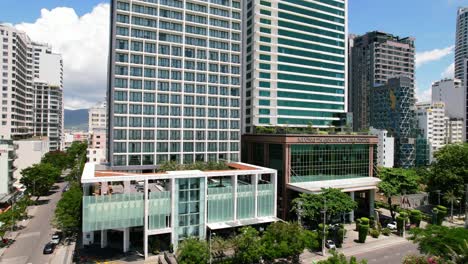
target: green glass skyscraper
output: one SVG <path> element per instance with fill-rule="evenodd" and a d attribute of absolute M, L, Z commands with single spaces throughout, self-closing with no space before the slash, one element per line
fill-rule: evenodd
<path fill-rule="evenodd" d="M 334 125 L 346 111 L 347 85 L 347 62 L 347 44 L 346 40 L 347 30 L 347 0 L 310 0 L 256 1 L 248 0 L 245 5 L 243 30 L 244 38 L 244 78 L 243 82 L 244 102 L 244 133 L 255 133 L 255 127 L 262 126 L 278 126 L 301 127 L 313 126 L 320 127 L 328 127 Z"/>

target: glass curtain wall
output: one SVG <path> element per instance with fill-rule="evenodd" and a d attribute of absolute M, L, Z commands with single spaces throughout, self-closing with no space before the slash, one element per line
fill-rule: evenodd
<path fill-rule="evenodd" d="M 234 220 L 234 205 L 233 196 L 232 177 L 218 177 L 209 179 L 208 190 L 207 203 L 208 217 L 207 222 L 210 223 L 229 221 Z"/>
<path fill-rule="evenodd" d="M 291 182 L 301 182 L 345 179 L 363 177 L 369 177 L 369 145 L 359 144 L 330 144 L 328 145 L 291 145 Z"/>
<path fill-rule="evenodd" d="M 192 178 L 188 179 L 176 179 L 176 201 L 175 200 L 177 214 L 176 221 L 176 237 L 175 241 L 178 242 L 188 237 L 198 237 L 202 239 L 204 238 L 204 204 L 205 182 L 205 178 Z"/>

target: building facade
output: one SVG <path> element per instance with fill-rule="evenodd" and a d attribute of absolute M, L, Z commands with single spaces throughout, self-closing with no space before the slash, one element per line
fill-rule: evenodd
<path fill-rule="evenodd" d="M 0 137 L 7 139 L 22 139 L 34 136 L 46 136 L 50 138 L 51 150 L 60 149 L 63 136 L 63 64 L 61 55 L 53 53 L 49 45 L 32 42 L 26 34 L 8 25 L 0 25 L 0 32 L 3 49 L 1 60 L 2 73 L 1 116 Z"/>
<path fill-rule="evenodd" d="M 350 96 L 349 101 L 349 111 L 353 113 L 353 120 L 354 130 L 358 131 L 368 129 L 371 125 L 371 101 L 372 91 L 375 86 L 386 84 L 388 79 L 399 76 L 404 76 L 408 78 L 411 85 L 414 85 L 415 51 L 414 38 L 408 37 L 402 38 L 383 32 L 373 31 L 360 36 L 353 36 L 349 39 L 352 45 L 350 55 L 349 92 Z"/>
<path fill-rule="evenodd" d="M 107 161 L 106 155 L 107 151 L 107 130 L 105 129 L 93 129 L 93 131 L 89 133 L 89 136 L 87 152 L 87 161 L 90 162 L 98 163 L 99 164 L 108 162 Z"/>
<path fill-rule="evenodd" d="M 0 139 L 13 139 L 31 137 L 33 134 L 33 102 L 33 87 L 32 50 L 31 41 L 26 34 L 10 26 L 0 24 L 0 34 L 3 49 L 0 55 L 0 65 L 2 69 L 1 84 L 1 116 Z"/>
<path fill-rule="evenodd" d="M 126 1 L 112 1 L 112 29 L 108 95 L 109 119 L 109 161 L 113 167 L 124 169 L 153 169 L 169 160 L 181 163 L 191 163 L 198 161 L 239 161 L 240 128 L 241 14 L 241 2 L 214 0 L 209 2 L 167 1 L 162 2 L 125 0 Z"/>
<path fill-rule="evenodd" d="M 338 188 L 347 193 L 359 202 L 359 209 L 354 212 L 348 213 L 346 218 L 353 222 L 356 216 L 365 216 L 374 215 L 374 202 L 375 190 L 380 180 L 374 177 L 374 151 L 379 139 L 375 136 L 367 135 L 329 135 L 307 134 L 251 134 L 243 135 L 242 160 L 260 166 L 271 167 L 277 171 L 278 179 L 277 202 L 278 216 L 285 220 L 297 220 L 291 212 L 291 201 L 301 193 L 320 193 L 323 188 Z"/>
<path fill-rule="evenodd" d="M 22 170 L 35 164 L 40 163 L 45 154 L 50 151 L 49 147 L 50 145 L 49 141 L 47 137 L 35 137 L 27 139 L 13 141 L 17 147 L 16 152 L 17 157 L 13 164 L 17 168 L 14 172 L 15 183 L 15 187 L 22 187 L 22 184 L 18 181 L 22 178 L 21 172 Z"/>
<path fill-rule="evenodd" d="M 297 1 L 293 0 L 279 1 L 257 1 L 249 0 L 245 2 L 244 13 L 245 22 L 243 26 L 244 42 L 243 48 L 244 56 L 243 104 L 244 108 L 243 133 L 255 133 L 255 127 L 263 126 L 304 127 L 310 126 L 319 127 L 334 126 L 336 122 L 341 120 L 347 111 L 346 95 L 347 77 L 347 1 Z"/>
<path fill-rule="evenodd" d="M 449 118 L 447 121 L 447 131 L 448 129 L 447 138 L 447 143 L 451 144 L 464 142 L 463 138 L 464 138 L 463 130 L 464 125 L 464 121 L 463 118 Z"/>
<path fill-rule="evenodd" d="M 445 105 L 442 101 L 438 103 L 416 103 L 416 112 L 418 124 L 419 128 L 422 133 L 423 137 L 427 140 L 430 146 L 430 161 L 433 162 L 434 155 L 437 151 L 448 143 L 448 137 L 449 131 L 447 126 L 450 119 L 445 115 Z"/>
<path fill-rule="evenodd" d="M 393 168 L 394 166 L 394 156 L 395 138 L 389 135 L 387 130 L 383 129 L 376 129 L 370 126 L 370 134 L 374 135 L 378 137 L 378 141 L 376 149 L 376 166 L 380 167 Z"/>
<path fill-rule="evenodd" d="M 176 248 L 180 241 L 188 237 L 206 238 L 213 233 L 248 225 L 261 225 L 276 221 L 276 170 L 240 163 L 230 163 L 228 170 L 204 171 L 197 170 L 181 171 L 170 171 L 154 173 L 114 172 L 95 164 L 87 163 L 81 180 L 84 188 L 83 205 L 83 245 L 97 244 L 106 247 L 111 236 L 115 238 L 111 241 L 116 243 L 115 237 L 119 234 L 124 252 L 128 251 L 130 246 L 143 249 L 145 259 L 149 254 L 149 241 L 156 242 L 163 248 L 153 248 L 159 251 L 172 244 Z"/>
<path fill-rule="evenodd" d="M 456 25 L 455 48 L 455 78 L 459 79 L 463 81 L 465 80 L 464 71 L 465 65 L 465 61 L 468 57 L 468 31 L 467 33 L 468 25 L 468 8 L 464 7 L 465 8 L 459 8 L 457 14 Z"/>
<path fill-rule="evenodd" d="M 417 132 L 417 121 L 415 113 L 415 98 L 413 82 L 411 78 L 408 77 L 390 78 L 385 85 L 376 86 L 372 89 L 371 114 L 371 126 L 377 129 L 385 129 L 395 137 L 395 165 L 401 167 L 407 168 L 415 166 L 416 144 Z"/>
<path fill-rule="evenodd" d="M 8 197 L 14 190 L 13 186 L 14 180 L 14 172 L 16 169 L 14 162 L 16 158 L 16 152 L 17 146 L 10 140 L 0 139 L 0 198 L 3 202 L 4 197 Z"/>
<path fill-rule="evenodd" d="M 465 90 L 460 79 L 443 79 L 433 83 L 432 88 L 431 102 L 436 103 L 441 102 L 445 104 L 445 115 L 451 118 L 463 118 L 465 111 L 464 107 L 465 95 Z"/>
<path fill-rule="evenodd" d="M 106 129 L 107 127 L 107 106 L 106 102 L 100 102 L 95 105 L 89 109 L 88 116 L 88 130 L 90 133 L 96 129 Z"/>

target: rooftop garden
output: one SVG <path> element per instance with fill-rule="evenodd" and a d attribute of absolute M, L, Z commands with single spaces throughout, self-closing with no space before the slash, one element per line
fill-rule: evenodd
<path fill-rule="evenodd" d="M 208 171 L 217 170 L 232 170 L 235 168 L 232 168 L 226 164 L 227 163 L 221 161 L 219 162 L 209 161 L 211 162 L 204 162 L 198 161 L 194 163 L 188 164 L 180 164 L 175 161 L 168 161 L 164 163 L 159 167 L 159 171 L 163 172 L 168 171 L 192 170 Z"/>

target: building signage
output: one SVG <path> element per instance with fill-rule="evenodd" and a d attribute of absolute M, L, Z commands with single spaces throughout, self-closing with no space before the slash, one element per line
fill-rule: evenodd
<path fill-rule="evenodd" d="M 300 137 L 296 140 L 300 143 L 368 143 L 371 141 L 367 138 L 363 138 L 351 137 L 348 138 L 344 137 L 345 138 L 339 137 Z"/>

